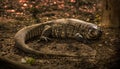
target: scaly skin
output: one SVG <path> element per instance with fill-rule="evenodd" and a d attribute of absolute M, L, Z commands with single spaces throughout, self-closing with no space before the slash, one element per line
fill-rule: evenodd
<path fill-rule="evenodd" d="M 92 39 L 96 39 L 100 37 L 102 33 L 101 32 L 101 31 L 97 25 L 83 21 L 76 19 L 71 19 L 65 18 L 67 19 L 59 19 L 51 21 L 50 21 L 43 23 L 33 25 L 29 26 L 26 27 L 17 32 L 15 36 L 15 43 L 17 47 L 21 49 L 25 52 L 38 55 L 43 55 L 58 56 L 69 56 L 74 57 L 77 55 L 61 54 L 56 54 L 44 53 L 40 51 L 35 50 L 29 47 L 25 42 L 30 39 L 36 36 L 41 36 L 41 39 L 43 39 L 47 41 L 49 38 L 50 40 L 49 36 L 51 36 L 55 38 L 73 38 L 78 40 L 85 39 L 91 40 Z"/>

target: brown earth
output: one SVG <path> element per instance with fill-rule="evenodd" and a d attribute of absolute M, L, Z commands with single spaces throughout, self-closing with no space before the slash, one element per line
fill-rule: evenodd
<path fill-rule="evenodd" d="M 4 17 L 0 17 L 0 69 L 30 69 L 31 67 L 34 69 L 36 68 L 41 69 L 119 69 L 120 53 L 120 46 L 119 48 L 120 40 L 119 29 L 113 28 L 103 28 L 106 26 L 101 26 L 103 33 L 101 39 L 93 42 L 87 43 L 79 42 L 75 40 L 71 39 L 52 39 L 52 41 L 48 42 L 41 42 L 39 41 L 39 37 L 32 39 L 29 42 L 28 40 L 28 45 L 33 48 L 37 50 L 42 51 L 43 53 L 62 54 L 76 55 L 80 57 L 68 57 L 50 56 L 42 55 L 38 56 L 33 54 L 28 54 L 17 48 L 16 48 L 14 40 L 14 36 L 17 32 L 18 31 L 24 27 L 27 26 L 34 24 L 36 24 L 35 18 L 32 17 L 32 13 L 28 13 L 24 15 L 19 15 L 15 16 L 11 14 L 13 13 L 8 13 L 12 15 L 2 14 L 0 14 L 0 15 Z M 80 6 L 75 8 L 75 6 L 68 5 L 67 4 L 65 8 L 59 9 L 58 7 L 54 6 L 43 7 L 39 7 L 42 12 L 38 14 L 37 12 L 36 16 L 37 18 L 41 23 L 47 21 L 62 18 L 75 18 L 90 22 L 100 25 L 101 16 L 101 12 L 102 13 L 100 8 L 98 8 L 102 5 L 100 3 L 97 9 L 97 5 L 93 6 L 82 5 Z M 25 12 L 29 12 L 28 10 L 24 10 Z M 19 9 L 21 8 L 17 5 Z M 86 0 L 81 0 L 84 1 L 88 1 Z M 7 12 L 3 12 L 1 13 L 5 13 Z M 16 11 L 15 13 L 12 14 L 16 14 Z M 89 2 L 93 2 L 93 0 L 92 1 Z M 1 5 L 2 7 L 2 2 Z M 4 7 L 4 2 L 3 5 Z M 38 4 L 41 5 L 43 4 Z M 6 17 L 3 16 L 5 15 Z"/>
<path fill-rule="evenodd" d="M 43 55 L 44 56 L 37 56 L 33 54 L 29 54 L 22 51 L 17 48 L 16 47 L 14 41 L 14 36 L 17 31 L 26 26 L 34 24 L 33 22 L 28 22 L 11 19 L 1 18 L 0 27 L 0 56 L 8 58 L 8 59 L 16 62 L 17 63 L 21 63 L 21 64 L 30 66 L 39 68 L 40 69 L 62 69 L 60 68 L 67 69 L 112 69 L 116 69 L 118 64 L 119 58 L 119 46 L 120 40 L 119 29 L 111 28 L 103 28 L 102 26 L 103 34 L 100 40 L 96 41 L 93 42 L 88 44 L 76 41 L 77 40 L 69 39 L 54 39 L 51 41 L 47 43 L 48 42 L 39 42 L 39 38 L 35 38 L 29 41 L 28 40 L 28 45 L 33 48 L 37 50 L 41 51 L 44 53 L 62 54 L 76 55 L 80 57 L 61 57 L 57 56 L 55 57 Z M 6 66 L 2 66 L 0 69 L 5 69 L 3 68 L 9 69 L 7 66 L 9 65 L 4 65 Z M 26 59 L 30 59 L 31 60 L 26 60 Z"/>

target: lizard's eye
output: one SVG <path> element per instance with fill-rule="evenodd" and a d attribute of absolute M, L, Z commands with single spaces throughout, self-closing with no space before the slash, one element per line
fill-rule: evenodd
<path fill-rule="evenodd" d="M 94 28 L 91 32 L 92 35 L 96 37 L 99 33 L 99 30 L 95 29 Z"/>
<path fill-rule="evenodd" d="M 97 29 L 93 29 L 90 31 L 90 35 L 91 34 L 93 38 L 98 38 L 100 35 L 101 37 L 102 31 Z"/>
<path fill-rule="evenodd" d="M 90 29 L 90 34 L 94 35 L 95 34 L 95 30 L 93 28 L 91 31 Z"/>

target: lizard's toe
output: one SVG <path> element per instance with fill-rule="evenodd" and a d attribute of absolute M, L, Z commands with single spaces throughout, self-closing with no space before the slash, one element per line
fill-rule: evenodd
<path fill-rule="evenodd" d="M 47 42 L 51 40 L 50 38 L 43 36 L 41 36 L 40 39 L 40 41 L 46 41 Z"/>

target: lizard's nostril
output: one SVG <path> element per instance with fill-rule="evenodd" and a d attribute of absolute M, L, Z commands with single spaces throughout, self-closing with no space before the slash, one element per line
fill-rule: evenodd
<path fill-rule="evenodd" d="M 102 36 L 102 31 L 100 29 L 98 32 L 99 37 Z"/>

